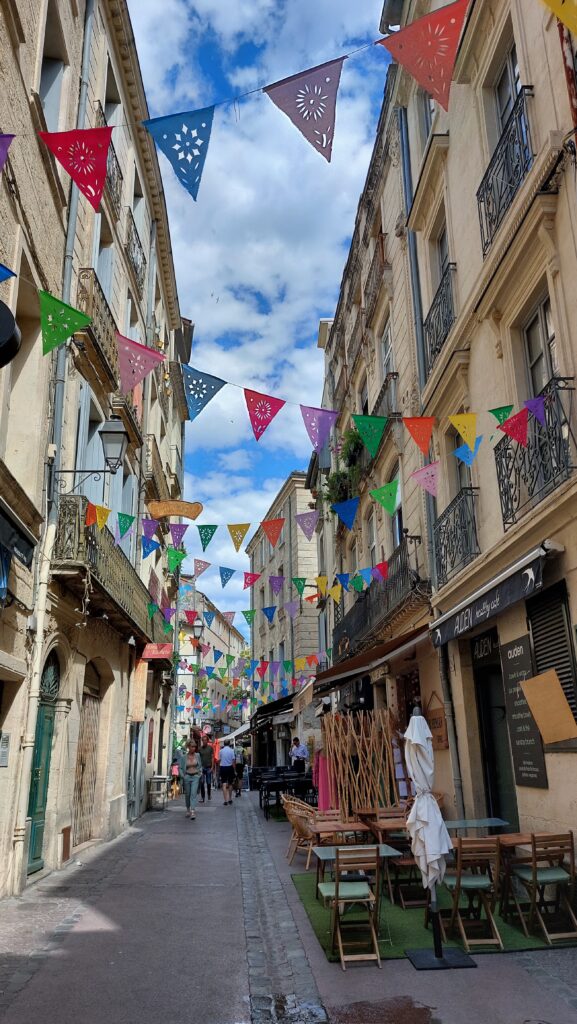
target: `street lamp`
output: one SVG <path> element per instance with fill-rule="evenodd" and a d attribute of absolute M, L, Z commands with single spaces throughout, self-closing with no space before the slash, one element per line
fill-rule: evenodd
<path fill-rule="evenodd" d="M 120 418 L 113 417 L 103 423 L 98 432 L 102 443 L 104 457 L 105 469 L 97 469 L 87 470 L 85 476 L 66 493 L 72 493 L 91 477 L 96 481 L 101 480 L 104 475 L 115 475 L 124 462 L 129 442 L 129 437 Z M 70 475 L 75 475 L 79 472 L 76 468 L 72 470 L 59 470 L 54 473 L 54 483 L 60 492 L 64 492 L 66 487 L 65 478 Z"/>

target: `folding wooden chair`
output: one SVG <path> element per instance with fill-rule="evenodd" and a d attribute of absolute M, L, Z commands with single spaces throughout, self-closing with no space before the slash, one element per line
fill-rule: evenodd
<path fill-rule="evenodd" d="M 575 885 L 575 862 L 573 832 L 561 834 L 531 834 L 531 863 L 512 863 L 512 875 L 525 889 L 528 895 L 528 905 L 524 907 L 515 890 L 515 884 L 509 887 L 524 933 L 527 937 L 538 921 L 546 941 L 550 946 L 555 941 L 577 938 L 577 920 L 572 907 Z M 562 907 L 572 927 L 568 931 L 566 926 L 561 928 L 560 913 Z M 554 886 L 554 896 L 547 898 L 546 890 Z M 554 931 L 549 928 L 547 918 L 555 926 Z"/>
<path fill-rule="evenodd" d="M 379 863 L 378 846 L 367 846 L 361 850 L 344 847 L 336 847 L 335 878 L 333 882 L 320 882 L 318 889 L 324 901 L 332 906 L 331 947 L 333 952 L 338 944 L 341 968 L 345 971 L 347 962 L 374 960 L 381 966 L 377 934 L 379 903 Z M 357 938 L 346 941 L 344 937 L 349 932 L 358 933 L 362 928 L 364 922 L 357 920 L 347 922 L 343 920 L 346 910 L 354 906 L 364 907 L 367 913 L 367 935 L 362 939 Z M 346 953 L 345 948 L 357 948 L 369 946 L 364 953 Z M 373 891 L 369 880 L 372 876 L 375 880 Z"/>
<path fill-rule="evenodd" d="M 452 897 L 452 907 L 449 920 L 448 930 L 451 935 L 457 925 L 466 951 L 470 953 L 470 947 L 474 945 L 496 945 L 503 951 L 503 944 L 494 917 L 494 908 L 498 893 L 500 862 L 500 846 L 498 837 L 478 839 L 459 838 L 457 842 L 457 856 L 456 873 L 445 875 L 444 883 Z M 467 907 L 461 905 L 461 896 L 467 899 Z M 475 931 L 475 935 L 467 933 L 467 926 Z M 486 934 L 488 924 L 490 935 Z"/>

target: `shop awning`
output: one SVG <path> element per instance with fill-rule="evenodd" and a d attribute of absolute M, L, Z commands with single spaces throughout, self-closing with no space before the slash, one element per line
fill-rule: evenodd
<path fill-rule="evenodd" d="M 247 722 L 232 732 L 225 737 L 230 740 L 234 739 L 246 733 L 250 730 L 250 722 Z"/>
<path fill-rule="evenodd" d="M 276 715 L 272 718 L 272 725 L 278 725 L 291 724 L 294 719 L 294 711 L 291 709 L 290 711 L 286 711 L 280 714 Z"/>
<path fill-rule="evenodd" d="M 384 663 L 391 654 L 405 645 L 409 646 L 427 639 L 429 635 L 428 629 L 420 627 L 383 643 L 374 646 L 362 653 L 339 663 L 317 674 L 315 686 L 315 696 L 320 696 L 331 691 L 336 685 L 370 671 Z"/>
<path fill-rule="evenodd" d="M 172 643 L 150 643 L 145 646 L 141 656 L 143 661 L 158 660 L 172 660 L 173 648 Z"/>
<path fill-rule="evenodd" d="M 485 584 L 456 606 L 436 620 L 430 627 L 432 644 L 436 647 L 465 634 L 498 615 L 506 608 L 530 596 L 542 586 L 543 578 L 543 562 L 548 553 L 561 551 L 562 547 L 555 542 L 545 540 L 542 545 L 534 549 Z"/>
<path fill-rule="evenodd" d="M 36 541 L 32 534 L 16 521 L 16 517 L 0 508 L 0 544 L 28 568 L 32 563 Z"/>
<path fill-rule="evenodd" d="M 293 716 L 293 700 L 292 696 L 287 696 L 279 699 L 269 704 L 263 705 L 256 710 L 251 719 L 251 725 L 253 729 L 258 729 L 265 723 L 267 723 L 277 715 L 290 712 Z"/>

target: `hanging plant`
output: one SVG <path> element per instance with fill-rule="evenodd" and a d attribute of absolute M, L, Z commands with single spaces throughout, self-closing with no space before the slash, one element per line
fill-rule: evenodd
<path fill-rule="evenodd" d="M 344 435 L 341 453 L 344 462 L 347 467 L 351 467 L 356 465 L 360 458 L 364 448 L 364 444 L 360 435 L 356 428 L 348 428 Z"/>
<path fill-rule="evenodd" d="M 329 506 L 347 500 L 351 495 L 351 482 L 349 472 L 342 470 L 337 470 L 327 477 L 325 485 L 324 494 L 326 501 Z"/>

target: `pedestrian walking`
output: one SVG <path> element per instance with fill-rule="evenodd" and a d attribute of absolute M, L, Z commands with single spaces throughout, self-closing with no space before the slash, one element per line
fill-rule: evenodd
<path fill-rule="evenodd" d="M 294 737 L 293 741 L 293 745 L 290 752 L 290 760 L 291 758 L 293 768 L 300 773 L 304 773 L 309 755 L 307 747 L 303 744 L 301 744 L 298 737 Z"/>
<path fill-rule="evenodd" d="M 202 771 L 202 765 L 196 741 L 191 740 L 188 745 L 185 766 L 184 785 L 184 789 L 186 808 L 186 816 L 192 819 L 196 819 L 195 810 L 197 801 L 199 784 Z"/>
<path fill-rule="evenodd" d="M 235 778 L 234 782 L 235 794 L 235 798 L 241 797 L 242 793 L 242 787 L 244 772 L 244 749 L 239 743 L 234 747 L 235 761 Z"/>
<path fill-rule="evenodd" d="M 209 741 L 208 736 L 203 735 L 199 752 L 202 768 L 202 772 L 200 778 L 200 790 L 201 802 L 205 803 L 205 795 L 210 802 L 211 798 L 212 777 L 214 760 L 214 752 L 212 744 Z"/>
<path fill-rule="evenodd" d="M 220 778 L 224 800 L 224 805 L 232 805 L 232 786 L 235 776 L 235 753 L 231 746 L 229 739 L 225 739 L 219 753 L 220 771 Z"/>

